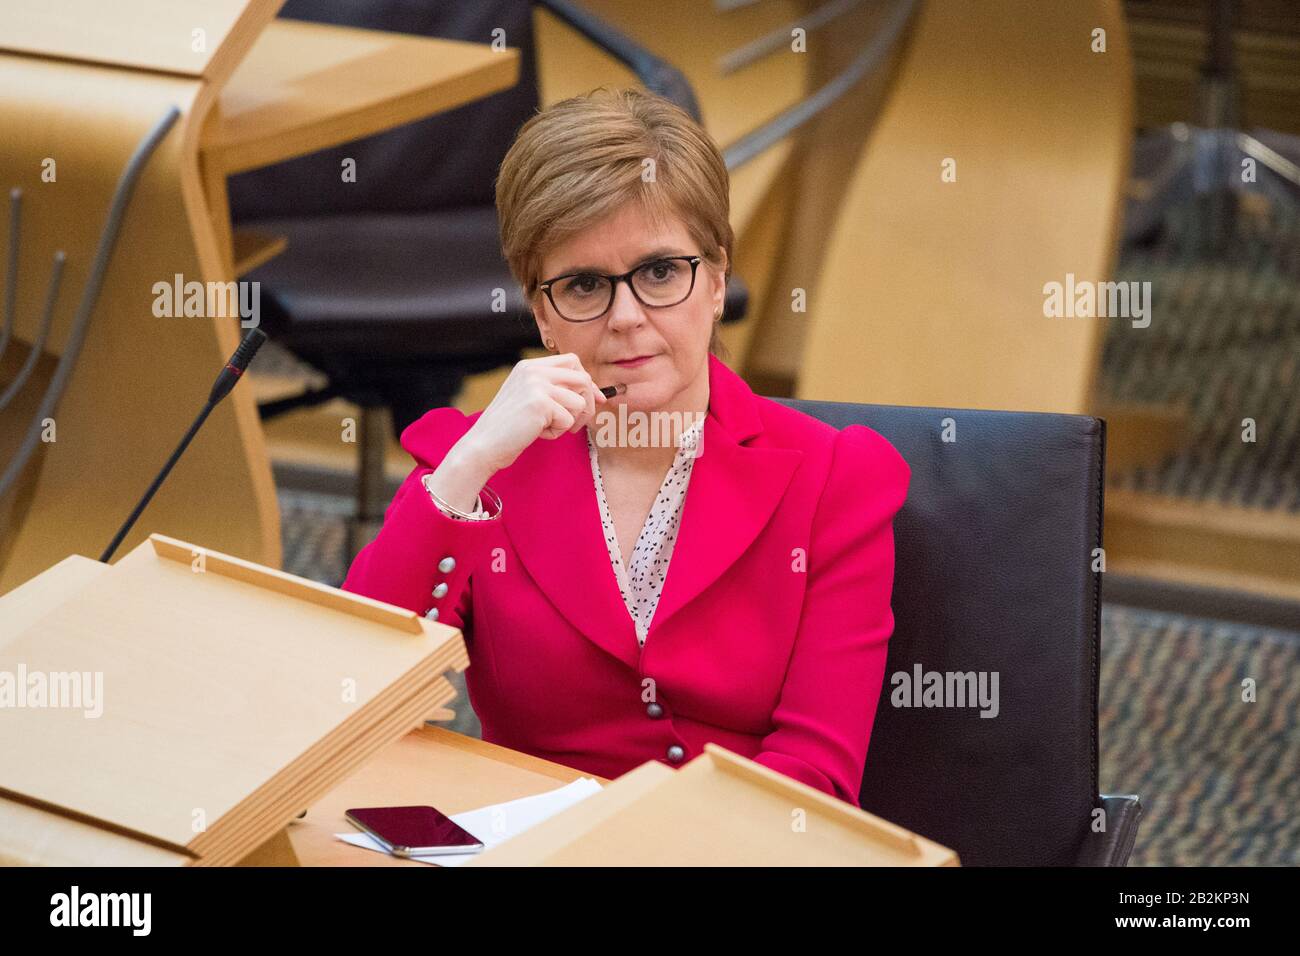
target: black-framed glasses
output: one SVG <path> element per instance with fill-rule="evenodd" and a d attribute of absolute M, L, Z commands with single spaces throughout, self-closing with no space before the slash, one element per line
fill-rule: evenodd
<path fill-rule="evenodd" d="M 691 296 L 701 256 L 689 255 L 653 259 L 621 275 L 612 275 L 590 272 L 572 273 L 550 279 L 539 284 L 539 289 L 545 292 L 557 314 L 564 320 L 575 323 L 592 321 L 606 314 L 613 303 L 618 284 L 625 280 L 640 303 L 650 308 L 664 308 L 679 304 Z"/>

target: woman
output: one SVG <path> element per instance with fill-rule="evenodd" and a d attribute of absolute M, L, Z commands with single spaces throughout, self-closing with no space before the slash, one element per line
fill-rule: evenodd
<path fill-rule="evenodd" d="M 504 253 L 551 355 L 518 362 L 486 409 L 468 416 L 454 408 L 433 409 L 403 432 L 400 442 L 418 463 L 389 506 L 381 532 L 355 559 L 343 588 L 411 609 L 463 631 L 471 655 L 466 686 L 486 740 L 611 778 L 652 759 L 679 766 L 712 742 L 856 805 L 892 629 L 893 517 L 905 499 L 910 468 L 886 439 L 862 425 L 835 428 L 756 394 L 715 355 L 732 248 L 728 175 L 716 145 L 684 111 L 652 94 L 601 89 L 542 110 L 522 127 L 500 170 L 496 191 Z M 608 400 L 600 389 L 612 384 L 623 390 Z"/>

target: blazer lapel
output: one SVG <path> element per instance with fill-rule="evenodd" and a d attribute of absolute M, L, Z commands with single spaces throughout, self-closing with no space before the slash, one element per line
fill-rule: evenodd
<path fill-rule="evenodd" d="M 504 470 L 488 482 L 504 499 L 503 525 L 524 566 L 555 607 L 584 635 L 632 668 L 639 666 L 640 650 L 633 623 L 621 597 L 605 543 L 589 461 L 586 436 L 581 432 L 532 443 L 511 468 Z M 744 444 L 763 430 L 753 391 L 739 376 L 709 354 L 710 397 L 699 456 L 693 463 L 675 549 L 646 643 L 676 613 L 707 588 L 740 557 L 771 518 L 804 454 L 798 449 L 750 447 Z"/>
<path fill-rule="evenodd" d="M 647 644 L 667 622 L 722 575 L 747 550 L 775 512 L 804 454 L 798 449 L 753 446 L 745 444 L 764 430 L 754 394 L 743 379 L 710 353 L 710 402 L 699 456 L 693 464 L 677 538 L 663 588 L 647 637 Z"/>
<path fill-rule="evenodd" d="M 606 545 L 590 465 L 586 435 L 581 431 L 551 440 L 539 439 L 521 454 L 513 466 L 488 481 L 503 498 L 502 524 L 525 568 L 553 605 L 585 636 L 633 668 L 637 666 L 640 650 L 633 622 L 620 594 Z"/>

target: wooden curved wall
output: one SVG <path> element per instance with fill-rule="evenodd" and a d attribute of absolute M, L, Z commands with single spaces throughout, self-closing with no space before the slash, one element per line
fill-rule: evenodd
<path fill-rule="evenodd" d="M 215 53 L 188 76 L 0 52 L 0 186 L 24 188 L 24 201 L 16 337 L 33 343 L 53 252 L 62 248 L 68 255 L 48 356 L 62 354 L 118 177 L 142 137 L 173 104 L 183 113 L 144 169 L 122 227 L 74 374 L 55 414 L 55 441 L 45 444 L 24 483 L 30 492 L 4 528 L 0 594 L 74 553 L 97 558 L 203 404 L 213 380 L 243 334 L 236 317 L 156 318 L 154 284 L 179 274 L 198 281 L 231 280 L 205 201 L 199 170 L 199 132 L 222 75 L 213 74 Z M 119 552 L 123 554 L 155 530 L 276 567 L 280 560 L 279 516 L 270 469 L 251 392 L 238 388 L 218 407 Z M 278 2 L 224 2 L 217 6 L 232 37 L 217 31 L 208 39 L 215 49 L 235 50 L 220 57 L 219 70 L 230 70 L 278 7 Z M 63 35 L 57 22 L 22 39 L 31 48 Z M 57 162 L 55 182 L 41 180 L 46 158 Z M 0 263 L 7 257 L 8 229 L 0 230 Z M 0 432 L 15 434 L 12 420 Z"/>
<path fill-rule="evenodd" d="M 894 404 L 1087 412 L 1103 329 L 1101 319 L 1044 317 L 1043 286 L 1067 278 L 1107 280 L 1117 245 L 1122 188 L 1127 178 L 1133 114 L 1131 66 L 1121 11 L 1116 0 L 1073 0 L 1069 3 L 1011 0 L 979 5 L 959 0 L 930 0 L 923 5 L 895 86 L 850 183 L 810 307 L 808 344 L 801 359 L 798 397 Z M 1106 53 L 1091 52 L 1092 30 L 1106 30 Z M 956 182 L 941 181 L 941 164 L 948 158 L 956 160 Z"/>

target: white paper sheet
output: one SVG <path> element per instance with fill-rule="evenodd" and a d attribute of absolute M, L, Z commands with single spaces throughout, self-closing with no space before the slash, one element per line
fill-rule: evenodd
<path fill-rule="evenodd" d="M 583 777 L 567 785 L 539 794 L 452 815 L 451 819 L 483 843 L 485 851 L 528 829 L 600 791 L 602 786 L 592 778 Z M 428 864 L 444 867 L 460 866 L 474 858 L 478 853 L 459 854 L 409 858 Z M 336 833 L 338 839 L 355 846 L 380 852 L 388 852 L 366 832 Z"/>

